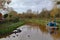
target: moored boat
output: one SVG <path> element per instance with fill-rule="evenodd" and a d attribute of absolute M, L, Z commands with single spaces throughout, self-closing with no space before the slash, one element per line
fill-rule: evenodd
<path fill-rule="evenodd" d="M 46 29 L 49 30 L 47 31 L 51 33 L 55 33 L 58 29 L 56 22 L 50 22 L 46 25 Z"/>

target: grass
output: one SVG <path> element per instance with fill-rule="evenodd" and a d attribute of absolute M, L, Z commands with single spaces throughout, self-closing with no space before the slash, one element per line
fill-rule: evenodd
<path fill-rule="evenodd" d="M 49 21 L 49 18 L 48 20 L 46 19 L 26 19 L 27 24 L 29 22 L 29 23 L 37 25 L 35 24 L 38 24 L 41 31 L 45 33 L 48 33 L 48 30 L 46 29 L 46 25 Z M 50 36 L 53 36 L 55 38 L 60 38 L 60 20 L 56 20 L 56 21 L 58 24 L 57 28 L 58 26 L 59 28 L 59 30 L 57 30 L 57 34 L 53 34 Z M 28 21 L 28 22 L 27 22 L 27 21 Z"/>
<path fill-rule="evenodd" d="M 11 34 L 13 30 L 14 30 L 19 27 L 23 25 L 27 22 L 30 22 L 34 24 L 35 23 L 39 25 L 46 25 L 46 24 L 48 21 L 40 19 L 25 19 L 25 21 L 20 21 L 16 23 L 10 22 L 5 23 L 1 24 L 0 25 L 0 37 L 6 35 L 4 36 Z"/>
<path fill-rule="evenodd" d="M 5 24 L 0 24 L 0 38 L 2 34 L 3 36 L 6 35 L 11 34 L 13 30 L 14 30 L 19 27 L 27 23 L 35 24 L 39 25 L 43 25 L 38 28 L 42 29 L 40 30 L 44 32 L 45 31 L 46 31 L 45 27 L 46 25 L 49 21 L 49 18 L 48 20 L 46 19 L 25 19 L 24 21 L 20 21 L 16 23 L 11 22 L 3 23 Z M 56 20 L 56 22 L 60 24 L 60 20 Z M 59 29 L 60 32 L 60 25 L 58 25 Z"/>
<path fill-rule="evenodd" d="M 40 30 L 43 32 L 47 32 L 46 27 L 46 25 L 49 21 L 45 19 L 46 20 L 42 19 L 28 19 L 26 21 L 28 20 L 27 24 L 28 23 L 29 24 L 30 22 L 30 25 L 35 25 L 39 26 Z"/>
<path fill-rule="evenodd" d="M 43 29 L 47 26 L 45 25 L 49 22 L 49 18 L 48 20 L 46 19 L 28 19 L 26 20 L 27 23 L 27 20 L 28 20 L 28 23 L 35 24 L 42 25 L 43 27 L 40 26 L 40 29 L 44 30 Z M 57 27 L 59 27 L 59 30 L 57 31 L 60 31 L 60 20 L 56 20 L 57 24 L 58 23 Z"/>
<path fill-rule="evenodd" d="M 56 20 L 57 24 L 58 22 L 59 32 L 60 30 L 60 20 Z"/>
<path fill-rule="evenodd" d="M 56 22 L 60 24 L 60 20 L 56 20 Z"/>
<path fill-rule="evenodd" d="M 13 23 L 9 22 L 11 23 L 2 24 L 0 28 L 0 36 L 3 35 L 1 36 L 6 35 L 13 33 L 12 32 L 12 31 L 21 26 L 25 24 L 24 21 L 20 21 L 16 23 Z"/>
<path fill-rule="evenodd" d="M 42 25 L 46 25 L 49 21 L 48 20 L 40 19 L 27 19 L 26 22 L 27 22 L 27 20 L 29 21 L 28 22 L 33 23 L 39 24 Z"/>
<path fill-rule="evenodd" d="M 28 21 L 29 22 L 38 24 L 43 25 L 45 25 L 49 22 L 51 21 L 48 19 L 27 19 Z M 56 20 L 56 23 L 57 21 L 59 28 L 60 26 L 60 20 Z M 26 22 L 27 22 L 27 21 L 26 20 Z"/>

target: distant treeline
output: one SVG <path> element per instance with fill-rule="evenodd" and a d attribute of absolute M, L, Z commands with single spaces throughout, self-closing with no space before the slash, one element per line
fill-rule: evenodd
<path fill-rule="evenodd" d="M 0 12 L 0 21 L 2 17 L 4 19 L 7 20 L 13 20 L 14 22 L 15 18 L 17 20 L 18 19 L 31 18 L 50 18 L 51 17 L 50 13 L 51 14 L 52 11 L 53 13 L 53 9 L 49 11 L 44 9 L 39 13 L 39 12 L 34 13 L 36 12 L 32 12 L 32 10 L 27 10 L 27 12 L 19 13 L 18 13 L 15 11 L 14 10 L 9 13 L 2 15 Z M 58 9 L 58 10 L 55 16 L 57 17 L 55 18 L 60 18 L 60 9 Z"/>
<path fill-rule="evenodd" d="M 54 11 L 53 9 L 51 11 L 45 10 L 43 9 L 40 13 L 37 12 L 37 13 L 32 13 L 31 11 L 30 13 L 22 13 L 22 14 L 18 14 L 19 15 L 19 18 L 50 18 L 51 17 L 51 13 L 54 14 L 56 18 L 60 18 L 60 9 L 57 9 L 56 13 L 53 12 Z M 53 12 L 53 13 L 52 12 Z"/>

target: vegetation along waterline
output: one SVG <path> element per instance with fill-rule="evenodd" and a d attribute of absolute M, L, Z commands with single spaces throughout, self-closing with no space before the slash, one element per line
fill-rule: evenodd
<path fill-rule="evenodd" d="M 46 28 L 46 24 L 50 21 L 47 19 L 48 20 L 42 19 L 26 19 L 30 21 L 27 22 L 28 25 L 39 26 L 40 30 L 43 32 L 48 33 L 48 30 Z M 60 20 L 56 20 L 57 24 L 58 23 L 57 27 L 59 28 L 56 33 L 55 35 L 53 32 L 52 36 L 56 38 L 60 38 L 60 23 L 57 22 Z"/>
<path fill-rule="evenodd" d="M 16 23 L 11 23 L 13 22 L 9 23 L 11 22 L 4 24 L 0 25 L 3 27 L 0 27 L 0 37 L 4 37 L 10 34 L 12 34 L 13 30 L 14 30 L 19 27 L 25 24 L 23 21 L 20 21 Z"/>
<path fill-rule="evenodd" d="M 17 23 L 11 22 L 9 22 L 0 24 L 1 28 L 0 26 L 0 37 L 4 37 L 10 34 L 12 34 L 12 31 L 21 26 L 25 24 L 37 26 L 39 26 L 40 30 L 43 32 L 47 32 L 46 28 L 46 24 L 50 21 L 48 19 L 44 20 L 45 19 L 24 19 L 24 20 L 16 22 Z M 59 20 L 55 21 L 58 23 Z M 59 24 L 58 26 L 59 28 L 60 26 Z M 58 32 L 58 36 L 59 34 L 60 32 Z M 60 31 L 60 28 L 59 29 L 58 31 Z M 57 36 L 57 35 L 56 34 L 56 36 Z"/>

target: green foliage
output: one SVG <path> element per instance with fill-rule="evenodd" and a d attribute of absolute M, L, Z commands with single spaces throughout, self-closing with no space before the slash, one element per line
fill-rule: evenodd
<path fill-rule="evenodd" d="M 10 21 L 15 23 L 19 21 L 19 17 L 15 17 L 12 19 L 10 19 Z"/>
<path fill-rule="evenodd" d="M 10 19 L 12 16 L 13 15 L 9 15 Z"/>
<path fill-rule="evenodd" d="M 46 25 L 49 21 L 42 19 L 28 19 L 26 20 L 27 23 L 27 20 L 29 21 L 28 22 L 39 24 L 44 25 Z"/>
<path fill-rule="evenodd" d="M 8 14 L 4 14 L 4 18 L 7 18 L 8 16 Z"/>
<path fill-rule="evenodd" d="M 57 23 L 60 23 L 60 20 L 56 20 Z"/>
<path fill-rule="evenodd" d="M 60 1 L 58 1 L 57 4 L 60 4 Z"/>
<path fill-rule="evenodd" d="M 38 16 L 41 18 L 50 18 L 50 11 L 46 10 L 43 9 L 42 11 Z"/>
<path fill-rule="evenodd" d="M 10 33 L 13 33 L 11 32 L 20 26 L 24 24 L 25 24 L 22 20 L 21 22 L 13 23 L 11 23 L 11 25 L 6 24 L 5 27 L 6 25 L 6 27 L 0 28 L 0 35 L 3 34 L 1 35 L 6 35 Z M 7 26 L 7 25 L 8 25 L 9 26 Z"/>

